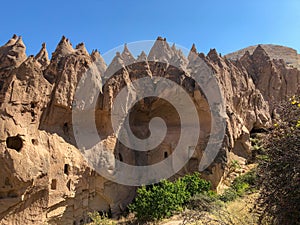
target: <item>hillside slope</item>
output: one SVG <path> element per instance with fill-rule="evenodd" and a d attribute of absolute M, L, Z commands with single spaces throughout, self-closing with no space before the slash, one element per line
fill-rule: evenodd
<path fill-rule="evenodd" d="M 287 64 L 296 68 L 300 69 L 300 56 L 295 49 L 289 47 L 277 45 L 269 44 L 263 44 L 261 45 L 268 54 L 272 59 L 283 59 Z M 239 59 L 244 55 L 247 50 L 251 54 L 252 54 L 258 45 L 253 45 L 255 46 L 250 46 L 226 55 L 227 58 L 233 60 Z"/>

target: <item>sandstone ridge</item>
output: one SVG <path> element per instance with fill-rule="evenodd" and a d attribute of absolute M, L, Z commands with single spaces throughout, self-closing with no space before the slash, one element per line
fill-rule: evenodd
<path fill-rule="evenodd" d="M 187 57 L 174 45 L 170 47 L 165 38 L 159 37 L 148 54 L 142 51 L 138 57 L 133 56 L 126 44 L 122 53 L 117 53 L 110 64 L 106 65 L 100 53 L 95 50 L 90 55 L 82 42 L 74 48 L 66 37 L 62 37 L 50 60 L 44 43 L 36 56 L 26 56 L 26 48 L 21 37 L 14 35 L 7 43 L 0 48 L 0 171 L 0 224 L 83 224 L 89 221 L 87 213 L 91 211 L 107 211 L 116 216 L 125 209 L 135 196 L 136 187 L 121 185 L 108 180 L 98 174 L 86 163 L 77 147 L 73 132 L 72 119 L 72 109 L 74 105 L 74 95 L 79 81 L 83 75 L 92 65 L 96 65 L 95 83 L 103 86 L 98 98 L 95 111 L 97 128 L 106 152 L 103 158 L 113 170 L 115 165 L 110 156 L 131 165 L 149 165 L 159 162 L 172 153 L 180 135 L 180 119 L 170 104 L 157 98 L 149 98 L 139 102 L 131 112 L 131 128 L 134 134 L 140 138 L 148 138 L 148 124 L 152 117 L 162 117 L 168 126 L 168 132 L 162 143 L 156 148 L 146 153 L 138 153 L 120 144 L 113 131 L 110 121 L 114 99 L 123 87 L 130 86 L 131 82 L 142 77 L 152 77 L 159 76 L 172 80 L 185 89 L 195 104 L 201 125 L 198 146 L 186 146 L 187 150 L 192 147 L 195 151 L 188 163 L 170 179 L 198 170 L 198 166 L 209 137 L 211 128 L 211 120 L 210 109 L 205 95 L 193 79 L 193 75 L 190 71 L 191 62 L 198 57 L 210 68 L 217 80 L 224 99 L 225 107 L 223 116 L 226 121 L 226 133 L 220 152 L 213 163 L 201 175 L 212 182 L 214 188 L 218 189 L 228 170 L 227 166 L 234 158 L 244 162 L 251 157 L 250 134 L 269 127 L 275 114 L 274 101 L 279 101 L 299 93 L 300 73 L 296 68 L 292 68 L 284 61 L 275 57 L 276 51 L 271 54 L 261 46 L 257 46 L 253 51 L 246 51 L 240 56 L 221 57 L 214 48 L 208 54 L 198 53 L 195 44 Z M 155 86 L 144 86 L 145 90 Z M 134 96 L 134 89 L 129 93 Z"/>
<path fill-rule="evenodd" d="M 289 66 L 294 67 L 300 69 L 300 56 L 295 49 L 284 46 L 279 45 L 267 44 L 261 44 L 260 46 L 265 50 L 272 59 L 283 59 L 286 63 Z M 244 55 L 246 51 L 250 51 L 249 52 L 251 55 L 257 47 L 259 45 L 253 45 L 255 46 L 250 46 L 232 53 L 227 54 L 226 57 L 229 59 L 235 60 L 239 59 Z"/>

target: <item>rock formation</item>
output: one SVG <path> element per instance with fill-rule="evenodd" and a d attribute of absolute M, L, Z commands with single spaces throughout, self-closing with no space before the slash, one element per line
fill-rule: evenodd
<path fill-rule="evenodd" d="M 295 49 L 290 48 L 285 46 L 276 45 L 268 44 L 263 44 L 261 45 L 260 45 L 267 53 L 271 59 L 283 59 L 289 68 L 290 67 L 294 67 L 300 69 L 300 56 Z M 227 58 L 232 60 L 236 60 L 241 58 L 248 50 L 251 55 L 254 51 L 258 46 L 259 45 L 254 45 L 256 46 L 251 46 L 226 55 Z"/>
<path fill-rule="evenodd" d="M 280 46 L 275 46 L 273 51 L 272 45 L 259 45 L 254 49 L 252 56 L 248 50 L 244 54 L 239 60 L 246 69 L 248 73 L 252 78 L 256 86 L 261 92 L 265 99 L 269 104 L 271 112 L 272 112 L 274 108 L 274 104 L 279 101 L 284 100 L 287 96 L 291 96 L 298 92 L 299 88 L 300 74 L 298 69 L 300 64 L 295 61 L 295 57 L 299 56 L 295 50 L 293 52 L 291 49 Z M 279 50 L 283 50 L 280 55 L 284 59 L 278 59 L 278 55 L 274 55 L 275 52 L 276 54 Z M 227 57 L 233 57 L 234 53 L 232 53 Z M 271 52 L 272 54 L 267 53 Z M 282 60 L 285 59 L 286 61 Z"/>
<path fill-rule="evenodd" d="M 73 132 L 72 121 L 72 109 L 76 103 L 74 99 L 77 84 L 82 76 L 93 64 L 97 65 L 96 83 L 104 84 L 97 100 L 96 114 L 96 125 L 106 150 L 121 161 L 133 165 L 147 165 L 159 162 L 172 153 L 180 135 L 180 119 L 172 106 L 168 102 L 155 98 L 147 98 L 135 105 L 131 112 L 131 129 L 138 138 L 146 138 L 149 134 L 148 122 L 154 117 L 162 117 L 168 126 L 168 133 L 160 146 L 148 152 L 137 153 L 118 142 L 110 123 L 111 112 L 114 99 L 121 89 L 139 78 L 160 76 L 171 80 L 182 86 L 189 94 L 197 109 L 201 126 L 200 138 L 197 146 L 186 146 L 195 148 L 195 152 L 187 165 L 178 172 L 172 179 L 197 169 L 211 129 L 211 116 L 206 97 L 188 72 L 189 66 L 195 58 L 191 53 L 187 58 L 174 46 L 169 46 L 165 39 L 158 38 L 148 55 L 143 51 L 136 60 L 125 44 L 123 52 L 116 55 L 108 67 L 97 50 L 89 54 L 82 43 L 73 48 L 68 38 L 62 37 L 49 62 L 45 44 L 36 56 L 26 56 L 24 43 L 21 38 L 14 35 L 0 50 L 0 161 L 2 166 L 0 172 L 0 224 L 82 224 L 88 221 L 87 213 L 91 211 L 107 211 L 116 216 L 130 203 L 135 195 L 135 187 L 121 185 L 108 180 L 98 174 L 86 163 L 77 147 Z M 198 53 L 194 44 L 190 52 L 198 55 L 212 70 L 219 84 L 226 105 L 226 133 L 222 149 L 212 165 L 202 172 L 203 177 L 210 180 L 216 190 L 226 174 L 227 166 L 233 156 L 241 157 L 246 159 L 251 156 L 250 141 L 250 133 L 270 125 L 274 106 L 272 102 L 281 100 L 291 95 L 298 93 L 300 72 L 296 69 L 288 67 L 283 60 L 272 59 L 262 46 L 258 46 L 252 54 L 248 51 L 242 57 L 232 61 L 220 56 L 214 48 L 206 56 L 202 53 Z"/>

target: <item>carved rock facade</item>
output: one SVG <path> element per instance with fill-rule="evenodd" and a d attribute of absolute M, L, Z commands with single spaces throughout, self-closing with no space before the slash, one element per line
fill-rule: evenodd
<path fill-rule="evenodd" d="M 76 146 L 72 125 L 72 111 L 76 87 L 81 77 L 92 64 L 96 64 L 100 76 L 97 82 L 105 84 L 99 96 L 95 113 L 97 127 L 106 150 L 120 160 L 133 165 L 149 165 L 160 161 L 172 154 L 180 135 L 180 120 L 173 107 L 166 102 L 155 98 L 147 98 L 137 104 L 131 112 L 131 129 L 140 139 L 148 136 L 148 123 L 152 117 L 162 117 L 169 126 L 167 135 L 161 145 L 146 153 L 136 153 L 119 143 L 110 124 L 112 106 L 114 99 L 121 89 L 133 81 L 142 77 L 152 77 L 159 76 L 170 79 L 180 85 L 188 92 L 196 107 L 201 125 L 201 131 L 198 145 L 188 147 L 195 147 L 196 151 L 187 165 L 178 172 L 172 179 L 197 170 L 210 130 L 211 119 L 209 107 L 206 98 L 187 71 L 191 57 L 185 57 L 175 46 L 169 46 L 165 39 L 158 38 L 148 55 L 143 52 L 136 59 L 125 45 L 123 52 L 115 56 L 108 67 L 97 50 L 89 54 L 82 43 L 73 48 L 69 40 L 63 37 L 49 61 L 45 43 L 37 55 L 27 57 L 25 53 L 26 48 L 21 37 L 13 36 L 0 50 L 0 165 L 0 224 L 82 224 L 88 221 L 87 211 L 111 211 L 113 215 L 118 215 L 134 197 L 136 188 L 114 183 L 100 176 L 88 166 Z M 270 126 L 274 103 L 299 92 L 299 70 L 287 66 L 283 60 L 271 59 L 262 47 L 258 46 L 252 55 L 248 51 L 239 59 L 230 61 L 226 57 L 222 57 L 213 49 L 206 55 L 198 53 L 194 45 L 190 51 L 198 55 L 212 70 L 219 84 L 226 107 L 226 132 L 222 149 L 212 165 L 202 172 L 203 177 L 209 179 L 216 190 L 226 174 L 226 166 L 235 155 L 246 159 L 251 156 L 250 132 Z M 113 76 L 106 80 L 117 67 L 117 71 Z M 160 58 L 160 62 L 154 61 Z"/>

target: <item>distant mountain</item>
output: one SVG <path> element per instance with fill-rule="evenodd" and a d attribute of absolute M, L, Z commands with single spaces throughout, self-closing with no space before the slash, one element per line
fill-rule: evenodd
<path fill-rule="evenodd" d="M 287 64 L 288 65 L 300 69 L 300 56 L 295 49 L 284 46 L 269 44 L 262 44 L 263 49 L 265 50 L 272 59 L 283 59 Z M 244 55 L 247 50 L 251 54 L 252 54 L 258 45 L 253 45 L 255 46 L 250 46 L 237 51 L 226 55 L 227 58 L 233 60 L 239 59 Z"/>

